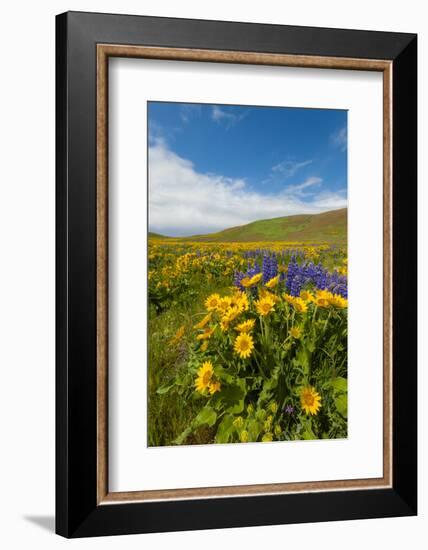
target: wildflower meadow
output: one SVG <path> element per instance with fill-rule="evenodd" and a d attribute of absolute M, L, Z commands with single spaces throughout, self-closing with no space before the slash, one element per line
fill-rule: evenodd
<path fill-rule="evenodd" d="M 149 446 L 240 443 L 347 438 L 347 248 L 339 244 L 306 244 L 299 242 L 197 242 L 187 239 L 151 237 L 149 241 L 148 290 L 149 297 L 148 442 Z"/>

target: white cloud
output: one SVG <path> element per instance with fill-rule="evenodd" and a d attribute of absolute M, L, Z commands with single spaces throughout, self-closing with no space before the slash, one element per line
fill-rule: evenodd
<path fill-rule="evenodd" d="M 285 179 L 292 177 L 302 168 L 309 165 L 314 161 L 308 160 L 299 162 L 291 160 L 286 160 L 272 167 L 272 172 L 275 176 L 279 176 Z"/>
<path fill-rule="evenodd" d="M 312 177 L 297 185 L 292 186 L 275 194 L 262 194 L 248 188 L 244 178 L 230 178 L 215 174 L 203 174 L 198 172 L 191 161 L 182 158 L 169 149 L 164 141 L 160 140 L 151 144 L 149 148 L 149 230 L 168 235 L 188 235 L 211 232 L 257 220 L 304 213 L 316 213 L 346 206 L 345 191 L 334 193 L 321 193 L 311 196 L 311 201 L 302 201 L 302 193 L 304 189 L 321 184 L 321 179 Z"/>
<path fill-rule="evenodd" d="M 182 104 L 180 107 L 180 117 L 183 123 L 188 124 L 193 117 L 201 116 L 202 110 L 201 105 L 197 104 Z"/>
<path fill-rule="evenodd" d="M 320 185 L 323 181 L 320 177 L 308 177 L 305 181 L 299 184 L 287 186 L 286 191 L 289 194 L 294 194 L 300 196 L 305 196 L 310 194 L 314 194 L 314 192 L 311 188 L 311 191 L 304 191 L 310 188 Z"/>
<path fill-rule="evenodd" d="M 347 143 L 348 139 L 347 132 L 347 127 L 345 126 L 334 133 L 330 136 L 330 140 L 333 145 L 334 146 L 338 148 L 344 153 L 347 149 Z"/>
<path fill-rule="evenodd" d="M 223 109 L 216 105 L 215 104 L 212 108 L 211 116 L 214 121 L 218 123 L 223 123 L 226 127 L 228 129 L 236 124 L 242 120 L 248 115 L 248 111 L 243 112 L 239 114 L 232 113 L 231 111 Z"/>

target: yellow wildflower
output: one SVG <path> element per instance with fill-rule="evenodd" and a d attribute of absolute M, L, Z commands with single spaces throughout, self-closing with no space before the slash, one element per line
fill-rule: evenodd
<path fill-rule="evenodd" d="M 346 299 L 341 296 L 337 294 L 333 294 L 329 299 L 329 303 L 333 306 L 339 308 L 347 308 L 348 304 L 348 303 L 347 299 Z"/>
<path fill-rule="evenodd" d="M 211 395 L 212 395 L 217 392 L 220 391 L 221 387 L 221 383 L 218 381 L 211 381 L 211 382 L 208 387 L 208 390 Z"/>
<path fill-rule="evenodd" d="M 183 324 L 177 331 L 170 341 L 170 344 L 173 345 L 177 344 L 182 338 L 184 334 L 185 330 L 185 328 Z"/>
<path fill-rule="evenodd" d="M 302 331 L 300 327 L 293 327 L 290 329 L 290 333 L 293 338 L 297 339 L 301 338 L 302 334 Z"/>
<path fill-rule="evenodd" d="M 245 333 L 241 333 L 236 339 L 234 345 L 234 349 L 237 354 L 242 358 L 248 358 L 251 354 L 254 347 L 254 342 L 250 334 Z"/>
<path fill-rule="evenodd" d="M 198 341 L 201 340 L 206 340 L 210 338 L 214 332 L 214 329 L 210 328 L 206 328 L 203 332 L 203 333 L 198 334 L 196 338 Z"/>
<path fill-rule="evenodd" d="M 214 372 L 213 366 L 211 361 L 205 361 L 202 365 L 197 372 L 198 376 L 195 382 L 195 387 L 198 392 L 203 393 L 207 389 L 208 389 L 211 383 Z"/>
<path fill-rule="evenodd" d="M 272 278 L 267 282 L 265 286 L 270 289 L 276 287 L 279 281 L 280 276 L 278 275 Z"/>
<path fill-rule="evenodd" d="M 221 298 L 220 298 L 219 294 L 216 293 L 211 295 L 207 298 L 205 302 L 205 306 L 208 311 L 213 311 L 217 309 L 219 307 Z"/>
<path fill-rule="evenodd" d="M 259 314 L 263 316 L 265 316 L 274 311 L 274 307 L 275 303 L 273 299 L 271 297 L 265 296 L 267 297 L 261 298 L 255 302 L 256 308 Z"/>
<path fill-rule="evenodd" d="M 195 325 L 194 326 L 195 329 L 203 329 L 206 325 L 211 319 L 212 315 L 212 313 L 210 312 L 198 323 Z"/>
<path fill-rule="evenodd" d="M 301 405 L 306 414 L 316 415 L 321 407 L 321 398 L 318 392 L 316 392 L 315 388 L 309 386 L 303 388 L 300 395 Z"/>
<path fill-rule="evenodd" d="M 255 323 L 255 319 L 249 319 L 245 321 L 238 324 L 235 328 L 238 332 L 247 333 L 251 331 L 254 327 Z"/>
<path fill-rule="evenodd" d="M 302 299 L 297 297 L 297 298 L 294 299 L 293 304 L 294 309 L 299 313 L 303 313 L 307 312 L 307 308 L 308 309 L 306 304 Z"/>
<path fill-rule="evenodd" d="M 306 290 L 302 290 L 300 294 L 300 298 L 305 301 L 308 302 L 314 301 L 314 295 L 310 292 Z"/>

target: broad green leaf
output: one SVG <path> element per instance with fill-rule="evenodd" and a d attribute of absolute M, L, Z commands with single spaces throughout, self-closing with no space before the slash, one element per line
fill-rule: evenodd
<path fill-rule="evenodd" d="M 156 393 L 160 395 L 165 394 L 171 389 L 174 387 L 175 383 L 173 383 L 167 386 L 164 386 L 157 389 Z"/>
<path fill-rule="evenodd" d="M 244 401 L 246 393 L 244 388 L 245 386 L 245 380 L 239 381 L 239 385 L 237 384 L 226 387 L 219 392 L 219 396 L 223 401 L 225 410 L 230 413 L 234 414 L 238 414 L 242 412 L 244 408 Z"/>
<path fill-rule="evenodd" d="M 342 377 L 338 377 L 330 381 L 331 388 L 332 387 L 337 393 L 342 392 L 347 392 L 347 380 Z"/>
<path fill-rule="evenodd" d="M 345 418 L 347 417 L 347 395 L 345 394 L 341 394 L 334 397 L 335 404 L 338 412 Z"/>
<path fill-rule="evenodd" d="M 254 419 L 248 422 L 247 429 L 249 436 L 249 441 L 251 441 L 255 442 L 259 436 L 260 433 L 263 427 L 263 424 Z"/>
<path fill-rule="evenodd" d="M 216 439 L 216 443 L 227 443 L 229 440 L 231 435 L 235 429 L 233 425 L 234 416 L 230 414 L 225 416 L 219 425 L 215 439 Z"/>
<path fill-rule="evenodd" d="M 192 424 L 192 428 L 194 429 L 202 425 L 206 424 L 211 427 L 216 421 L 217 417 L 217 413 L 210 407 L 206 406 L 200 411 L 194 420 Z"/>
<path fill-rule="evenodd" d="M 177 445 L 182 445 L 188 436 L 192 431 L 192 427 L 188 427 L 175 439 L 173 443 Z"/>

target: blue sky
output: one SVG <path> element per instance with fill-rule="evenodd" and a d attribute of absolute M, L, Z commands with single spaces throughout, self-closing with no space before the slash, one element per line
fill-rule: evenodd
<path fill-rule="evenodd" d="M 149 226 L 151 231 L 173 236 L 212 232 L 256 220 L 303 213 L 315 213 L 344 207 L 347 203 L 347 111 L 337 110 L 148 102 L 149 144 Z"/>

